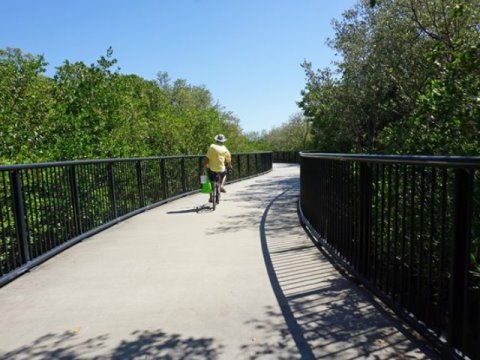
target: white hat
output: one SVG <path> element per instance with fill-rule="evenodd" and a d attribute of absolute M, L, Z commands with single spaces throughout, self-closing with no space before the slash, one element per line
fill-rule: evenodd
<path fill-rule="evenodd" d="M 219 142 L 223 142 L 222 143 L 226 141 L 227 140 L 223 134 L 219 134 L 215 136 L 215 140 Z"/>

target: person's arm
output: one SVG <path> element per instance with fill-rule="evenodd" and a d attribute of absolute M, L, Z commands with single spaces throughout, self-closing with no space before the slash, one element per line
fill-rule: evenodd
<path fill-rule="evenodd" d="M 206 155 L 203 160 L 203 170 L 205 171 L 207 168 L 209 163 L 209 159 Z"/>
<path fill-rule="evenodd" d="M 226 161 L 226 167 L 228 168 L 232 168 L 233 164 L 232 166 L 232 160 L 230 152 L 227 149 L 227 154 L 225 159 Z"/>

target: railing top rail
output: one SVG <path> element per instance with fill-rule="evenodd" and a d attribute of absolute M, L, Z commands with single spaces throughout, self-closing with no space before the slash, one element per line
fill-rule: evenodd
<path fill-rule="evenodd" d="M 20 164 L 4 165 L 0 165 L 0 171 L 5 171 L 18 170 L 38 168 L 44 168 L 60 166 L 83 165 L 103 163 L 124 162 L 154 160 L 169 159 L 192 158 L 196 158 L 205 156 L 205 154 L 198 154 L 196 155 L 173 155 L 169 156 L 147 157 L 125 158 L 92 159 L 77 160 L 73 160 L 53 162 L 44 162 L 38 163 Z M 231 154 L 234 155 L 241 155 L 258 154 L 269 153 L 271 152 L 262 152 L 238 153 Z"/>
<path fill-rule="evenodd" d="M 254 152 L 244 152 L 236 153 L 232 153 L 232 155 L 241 155 L 258 154 L 270 154 L 274 152 L 271 151 L 258 151 Z"/>
<path fill-rule="evenodd" d="M 59 166 L 82 165 L 90 164 L 107 163 L 117 162 L 134 161 L 157 160 L 165 159 L 170 158 L 180 158 L 197 157 L 201 155 L 194 155 L 184 156 L 178 155 L 180 156 L 171 156 L 149 157 L 127 158 L 119 158 L 97 159 L 70 160 L 66 161 L 46 162 L 24 164 L 0 165 L 0 171 L 5 170 L 17 170 L 37 168 L 43 168 Z"/>
<path fill-rule="evenodd" d="M 314 158 L 335 160 L 364 162 L 373 163 L 389 163 L 391 164 L 398 163 L 410 165 L 430 165 L 437 166 L 460 167 L 471 167 L 480 168 L 480 156 L 438 156 L 416 155 L 390 155 L 366 154 L 327 153 L 300 152 L 300 156 L 304 158 Z"/>

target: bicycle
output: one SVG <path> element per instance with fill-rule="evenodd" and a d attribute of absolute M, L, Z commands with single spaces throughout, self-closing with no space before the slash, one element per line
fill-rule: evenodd
<path fill-rule="evenodd" d="M 222 174 L 222 173 L 217 173 L 213 172 L 211 177 L 212 189 L 211 194 L 210 192 L 212 203 L 212 209 L 215 210 L 220 201 Z M 233 170 L 231 166 L 228 166 L 225 173 L 223 173 L 223 177 L 224 175 L 225 177 L 227 173 L 231 174 Z"/>

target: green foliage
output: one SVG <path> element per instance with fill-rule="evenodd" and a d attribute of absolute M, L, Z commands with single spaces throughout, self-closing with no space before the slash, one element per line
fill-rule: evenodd
<path fill-rule="evenodd" d="M 311 125 L 300 112 L 291 116 L 288 122 L 284 123 L 282 126 L 274 128 L 268 132 L 264 133 L 261 137 L 264 147 L 269 150 L 274 151 L 299 151 L 309 149 L 311 148 Z"/>
<path fill-rule="evenodd" d="M 238 152 L 254 150 L 254 145 L 242 132 L 237 118 L 213 101 L 211 94 L 204 86 L 192 86 L 182 79 L 171 81 L 165 72 L 160 72 L 156 81 L 146 80 L 138 76 L 121 74 L 114 66 L 117 62 L 110 47 L 105 56 L 101 56 L 97 62 L 88 66 L 82 62 L 73 63 L 66 61 L 58 68 L 52 79 L 44 75 L 46 63 L 42 56 L 25 55 L 18 49 L 0 50 L 0 163 L 16 163 L 50 161 L 89 158 L 130 157 L 204 153 L 216 133 L 224 133 L 229 139 L 229 149 Z"/>
<path fill-rule="evenodd" d="M 111 132 L 121 127 L 124 119 L 119 113 L 121 97 L 117 97 L 114 90 L 114 81 L 115 75 L 110 72 L 109 67 L 115 62 L 102 57 L 97 64 L 87 66 L 81 62 L 71 64 L 67 61 L 57 69 L 57 73 L 54 77 L 55 84 L 54 97 L 56 101 L 54 126 L 52 134 L 55 152 L 53 157 L 60 160 L 108 156 L 104 151 L 106 142 Z"/>
<path fill-rule="evenodd" d="M 337 72 L 333 73 L 328 69 L 313 71 L 308 61 L 303 64 L 307 81 L 299 106 L 312 124 L 312 136 L 315 147 L 322 151 L 341 151 L 471 155 L 480 153 L 480 146 L 477 136 L 480 118 L 480 63 L 479 38 L 480 8 L 477 1 L 470 0 L 460 3 L 454 0 L 386 0 L 374 2 L 363 0 L 353 9 L 346 12 L 341 21 L 334 22 L 336 36 L 328 42 L 342 56 L 337 65 Z"/>
<path fill-rule="evenodd" d="M 480 23 L 480 13 L 478 5 L 474 6 L 472 2 L 462 4 L 444 4 L 446 8 L 436 10 L 444 15 L 439 23 L 426 16 L 417 15 L 418 22 L 423 22 L 419 26 L 433 44 L 430 51 L 426 55 L 433 72 L 425 86 L 417 95 L 415 108 L 401 124 L 394 125 L 393 129 L 403 128 L 399 137 L 400 143 L 391 143 L 391 137 L 382 139 L 387 145 L 391 145 L 398 152 L 437 154 L 478 155 L 480 151 L 480 144 L 476 135 L 479 131 L 480 111 L 480 57 L 479 28 L 471 25 Z"/>
<path fill-rule="evenodd" d="M 52 88 L 52 81 L 44 76 L 46 63 L 42 56 L 23 55 L 19 49 L 8 49 L 0 51 L 0 162 L 33 162 L 48 154 L 48 129 L 50 122 L 53 103 L 52 98 L 48 95 Z"/>

